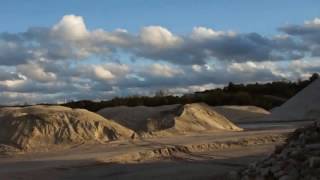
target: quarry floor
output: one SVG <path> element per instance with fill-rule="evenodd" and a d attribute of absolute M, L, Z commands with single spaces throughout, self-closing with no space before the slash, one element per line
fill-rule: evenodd
<path fill-rule="evenodd" d="M 116 141 L 104 144 L 84 144 L 75 146 L 70 149 L 55 151 L 36 153 L 27 153 L 10 157 L 0 157 L 0 180 L 7 180 L 52 179 L 75 179 L 79 180 L 84 179 L 154 179 L 224 179 L 225 173 L 243 168 L 247 166 L 251 163 L 265 157 L 274 150 L 275 145 L 282 143 L 287 134 L 304 125 L 310 123 L 306 121 L 274 122 L 247 123 L 237 124 L 246 131 L 238 132 L 209 132 L 198 134 L 190 134 L 175 136 L 143 139 L 139 139 L 132 141 Z"/>

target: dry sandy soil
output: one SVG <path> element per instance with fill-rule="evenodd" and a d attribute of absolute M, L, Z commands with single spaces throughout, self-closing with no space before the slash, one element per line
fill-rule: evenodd
<path fill-rule="evenodd" d="M 267 123 L 249 124 L 240 124 L 240 126 L 248 130 L 241 132 L 211 132 L 191 134 L 181 136 L 167 137 L 148 138 L 132 140 L 120 140 L 111 142 L 107 144 L 81 144 L 70 149 L 38 153 L 29 153 L 0 158 L 0 179 L 91 179 L 196 179 L 221 179 L 224 173 L 242 168 L 272 152 L 275 145 L 283 142 L 287 133 L 292 132 L 295 128 L 310 122 L 289 122 L 285 123 L 279 122 Z"/>

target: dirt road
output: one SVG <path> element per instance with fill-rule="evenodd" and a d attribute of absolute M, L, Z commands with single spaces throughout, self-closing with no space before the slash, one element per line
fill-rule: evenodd
<path fill-rule="evenodd" d="M 249 130 L 242 132 L 215 132 L 169 137 L 143 139 L 132 141 L 117 141 L 106 144 L 79 145 L 67 150 L 61 151 L 37 153 L 35 154 L 29 153 L 12 157 L 2 157 L 0 160 L 0 179 L 90 179 L 154 179 L 209 179 L 220 175 L 232 170 L 236 170 L 246 166 L 251 162 L 264 157 L 273 151 L 275 145 L 281 143 L 284 139 L 286 134 L 291 132 L 296 128 L 308 122 L 280 122 L 276 123 L 242 124 L 239 125 Z"/>

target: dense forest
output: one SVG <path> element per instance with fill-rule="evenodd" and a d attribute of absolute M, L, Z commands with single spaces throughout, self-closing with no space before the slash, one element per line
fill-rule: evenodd
<path fill-rule="evenodd" d="M 295 82 L 287 81 L 279 81 L 261 84 L 262 83 L 246 84 L 235 84 L 231 82 L 224 88 L 220 88 L 198 92 L 181 96 L 166 95 L 165 91 L 159 91 L 153 97 L 145 96 L 116 97 L 111 100 L 106 101 L 94 102 L 89 100 L 85 100 L 73 102 L 69 102 L 61 105 L 74 108 L 84 108 L 93 111 L 97 111 L 103 108 L 123 105 L 128 106 L 137 106 L 141 105 L 148 106 L 154 106 L 174 104 L 184 104 L 198 102 L 204 102 L 210 105 L 216 106 L 219 105 L 252 105 L 262 107 L 268 110 L 280 105 L 293 96 L 308 85 L 314 80 L 319 78 L 319 75 L 315 73 L 307 80 L 299 80 Z"/>

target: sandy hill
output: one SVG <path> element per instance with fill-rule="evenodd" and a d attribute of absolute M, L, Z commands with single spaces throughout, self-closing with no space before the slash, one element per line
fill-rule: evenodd
<path fill-rule="evenodd" d="M 199 103 L 194 104 L 180 105 L 170 105 L 154 107 L 139 106 L 135 107 L 128 107 L 124 106 L 118 107 L 106 108 L 97 112 L 106 118 L 111 119 L 126 127 L 132 129 L 140 134 L 146 132 L 155 132 L 159 131 L 163 132 L 178 133 L 209 130 L 218 130 L 237 131 L 241 130 L 226 118 L 218 113 L 211 107 L 205 104 Z"/>
<path fill-rule="evenodd" d="M 59 106 L 31 106 L 22 108 L 16 107 L 0 108 L 0 144 L 10 145 L 23 150 L 48 148 L 54 145 L 69 145 L 77 143 L 81 143 L 90 141 L 95 142 L 103 142 L 113 140 L 120 138 L 130 138 L 134 132 L 112 121 L 106 119 L 97 114 L 81 109 L 75 109 Z"/>
<path fill-rule="evenodd" d="M 272 114 L 271 114 L 270 118 L 274 119 L 283 120 L 299 120 L 316 119 L 320 117 L 320 79 L 316 80 L 297 94 L 282 105 L 272 110 Z"/>
<path fill-rule="evenodd" d="M 215 106 L 214 109 L 216 111 L 224 116 L 230 120 L 235 123 L 248 122 L 256 121 L 257 119 L 265 117 L 269 115 L 271 113 L 270 112 L 262 108 L 254 106 Z"/>

